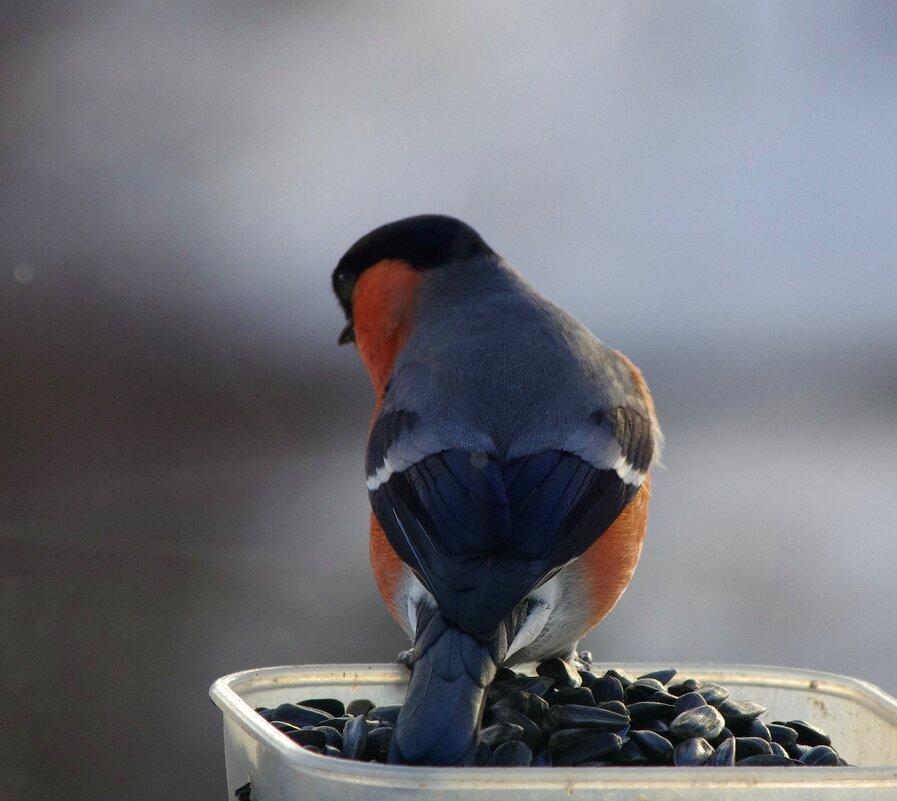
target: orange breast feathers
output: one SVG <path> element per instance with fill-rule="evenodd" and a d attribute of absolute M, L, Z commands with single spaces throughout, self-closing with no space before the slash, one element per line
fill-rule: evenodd
<path fill-rule="evenodd" d="M 611 610 L 620 598 L 630 582 L 639 559 L 647 526 L 650 492 L 650 477 L 646 476 L 645 480 L 633 499 L 613 523 L 582 556 L 579 562 L 580 577 L 585 595 L 589 600 L 590 613 L 587 631 L 597 625 Z"/>
<path fill-rule="evenodd" d="M 581 577 L 590 601 L 590 617 L 589 628 L 594 627 L 610 612 L 629 584 L 639 559 L 648 522 L 651 487 L 651 481 L 649 472 L 635 496 L 614 522 L 583 555 L 580 561 Z M 658 433 L 654 404 L 646 383 L 640 372 L 623 353 L 615 352 L 623 360 L 642 393 L 654 431 Z M 655 442 L 655 449 L 660 448 L 660 442 Z"/>
<path fill-rule="evenodd" d="M 358 280 L 352 296 L 352 310 L 357 347 L 371 378 L 378 400 L 381 399 L 397 356 L 413 327 L 417 295 L 421 280 L 421 273 L 415 270 L 406 261 L 389 259 L 380 262 L 364 271 Z"/>

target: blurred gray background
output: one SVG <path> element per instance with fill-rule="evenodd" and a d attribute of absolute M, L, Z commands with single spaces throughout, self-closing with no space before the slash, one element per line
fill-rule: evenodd
<path fill-rule="evenodd" d="M 642 565 L 615 613 L 586 643 L 600 660 L 719 661 L 797 666 L 857 675 L 897 694 L 897 491 L 897 6 L 890 2 L 639 2 L 527 3 L 69 2 L 30 0 L 0 6 L 0 799 L 226 798 L 220 716 L 207 699 L 208 684 L 230 670 L 284 663 L 389 661 L 406 642 L 378 599 L 367 561 L 363 447 L 373 396 L 355 351 L 335 346 L 341 320 L 328 275 L 348 245 L 375 225 L 417 212 L 446 212 L 466 219 L 537 286 L 644 369 L 668 439 Z"/>

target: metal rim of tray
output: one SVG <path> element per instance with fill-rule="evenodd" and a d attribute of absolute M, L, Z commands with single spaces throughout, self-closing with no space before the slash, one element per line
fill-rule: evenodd
<path fill-rule="evenodd" d="M 796 776 L 791 768 L 783 767 L 603 767 L 528 767 L 519 769 L 400 766 L 341 760 L 307 751 L 284 737 L 272 737 L 272 727 L 240 697 L 238 690 L 286 689 L 325 684 L 348 687 L 354 693 L 371 684 L 406 684 L 409 671 L 397 664 L 326 664 L 281 666 L 240 671 L 218 678 L 208 691 L 212 700 L 225 713 L 229 713 L 246 732 L 272 749 L 285 762 L 309 772 L 331 775 L 337 770 L 342 777 L 358 783 L 396 787 L 420 788 L 422 783 L 435 790 L 442 786 L 459 789 L 468 784 L 480 791 L 491 782 L 505 786 L 525 779 L 525 786 L 538 789 L 565 787 L 661 789 L 676 786 L 730 788 L 756 786 L 861 788 L 865 785 L 897 788 L 897 766 L 847 767 L 803 767 Z M 849 699 L 886 717 L 897 727 L 897 701 L 867 681 L 831 673 L 754 665 L 704 664 L 683 664 L 677 671 L 684 675 L 725 685 L 742 683 L 807 691 Z M 615 668 L 638 674 L 669 667 L 661 663 L 601 663 L 601 669 Z"/>

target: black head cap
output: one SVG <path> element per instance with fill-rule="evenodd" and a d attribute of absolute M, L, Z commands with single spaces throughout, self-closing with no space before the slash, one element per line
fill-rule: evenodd
<path fill-rule="evenodd" d="M 351 294 L 358 277 L 368 268 L 386 259 L 404 260 L 417 271 L 441 267 L 455 260 L 481 255 L 495 255 L 493 251 L 474 229 L 458 219 L 441 215 L 421 215 L 403 219 L 378 227 L 355 242 L 340 260 L 332 275 L 333 287 L 349 323 L 340 338 L 341 343 L 352 341 Z"/>

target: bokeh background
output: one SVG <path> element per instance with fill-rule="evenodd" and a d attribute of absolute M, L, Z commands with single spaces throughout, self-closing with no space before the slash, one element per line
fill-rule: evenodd
<path fill-rule="evenodd" d="M 441 211 L 467 219 L 538 287 L 641 366 L 653 389 L 667 441 L 643 563 L 616 612 L 586 643 L 600 659 L 766 663 L 843 672 L 897 691 L 897 254 L 897 6 L 890 2 L 301 2 L 31 1 L 0 3 L 0 786 L 1 799 L 226 798 L 220 716 L 206 697 L 211 681 L 236 669 L 286 663 L 390 661 L 406 643 L 379 600 L 367 564 L 363 445 L 373 396 L 355 351 L 335 346 L 341 322 L 328 275 L 345 248 L 377 224 L 415 213 Z"/>

